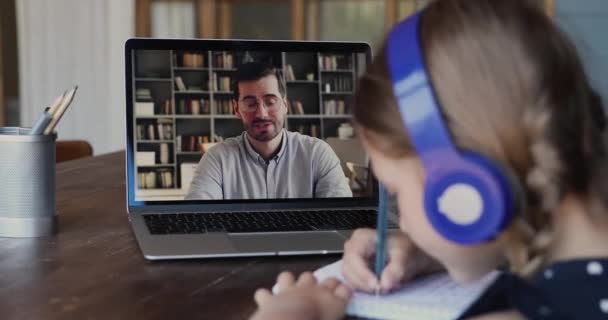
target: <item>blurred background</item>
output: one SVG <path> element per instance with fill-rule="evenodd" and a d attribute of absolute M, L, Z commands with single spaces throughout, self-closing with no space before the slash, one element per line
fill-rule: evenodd
<path fill-rule="evenodd" d="M 382 40 L 385 33 L 394 23 L 426 6 L 430 0 L 87 0 L 0 0 L 0 126 L 30 126 L 53 98 L 74 85 L 79 85 L 79 91 L 74 102 L 58 126 L 59 139 L 81 139 L 90 141 L 96 154 L 125 149 L 124 41 L 130 37 L 281 39 L 308 40 L 353 40 L 369 42 L 375 51 Z M 604 98 L 608 100 L 608 42 L 605 33 L 608 28 L 608 0 L 539 0 L 546 10 L 575 40 L 594 85 Z"/>

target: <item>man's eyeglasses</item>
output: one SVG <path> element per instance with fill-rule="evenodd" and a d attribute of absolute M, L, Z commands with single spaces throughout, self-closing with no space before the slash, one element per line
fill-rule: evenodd
<path fill-rule="evenodd" d="M 282 104 L 282 99 L 276 96 L 264 96 L 261 100 L 267 112 L 274 112 L 278 111 Z M 247 97 L 242 100 L 239 104 L 240 110 L 247 113 L 252 113 L 256 111 L 260 105 L 260 99 L 255 98 L 251 97 Z"/>

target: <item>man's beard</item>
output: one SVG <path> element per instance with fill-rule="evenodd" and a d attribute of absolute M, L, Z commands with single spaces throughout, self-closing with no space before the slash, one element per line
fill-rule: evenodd
<path fill-rule="evenodd" d="M 256 119 L 250 124 L 252 125 L 245 124 L 246 130 L 249 136 L 254 139 L 258 141 L 263 142 L 269 141 L 273 139 L 278 136 L 282 129 L 283 123 L 279 121 L 275 121 L 271 119 Z M 256 125 L 262 125 L 265 124 L 272 124 L 266 128 L 260 129 L 256 128 Z"/>

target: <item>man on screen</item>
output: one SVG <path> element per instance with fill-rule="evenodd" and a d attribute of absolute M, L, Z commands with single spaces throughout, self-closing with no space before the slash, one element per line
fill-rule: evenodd
<path fill-rule="evenodd" d="M 235 115 L 242 120 L 245 131 L 239 136 L 227 139 L 206 151 L 198 165 L 186 199 L 251 199 L 352 197 L 352 193 L 337 156 L 328 144 L 322 140 L 286 130 L 284 126 L 287 110 L 286 90 L 281 74 L 273 67 L 258 62 L 250 62 L 240 66 L 236 72 L 233 87 L 234 95 L 232 104 Z"/>

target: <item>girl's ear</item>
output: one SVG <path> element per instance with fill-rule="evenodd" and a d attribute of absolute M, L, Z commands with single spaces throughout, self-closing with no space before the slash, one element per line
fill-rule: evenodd
<path fill-rule="evenodd" d="M 236 117 L 240 119 L 242 119 L 241 115 L 239 111 L 238 104 L 236 100 L 232 99 L 231 101 L 232 103 L 233 111 Z"/>

